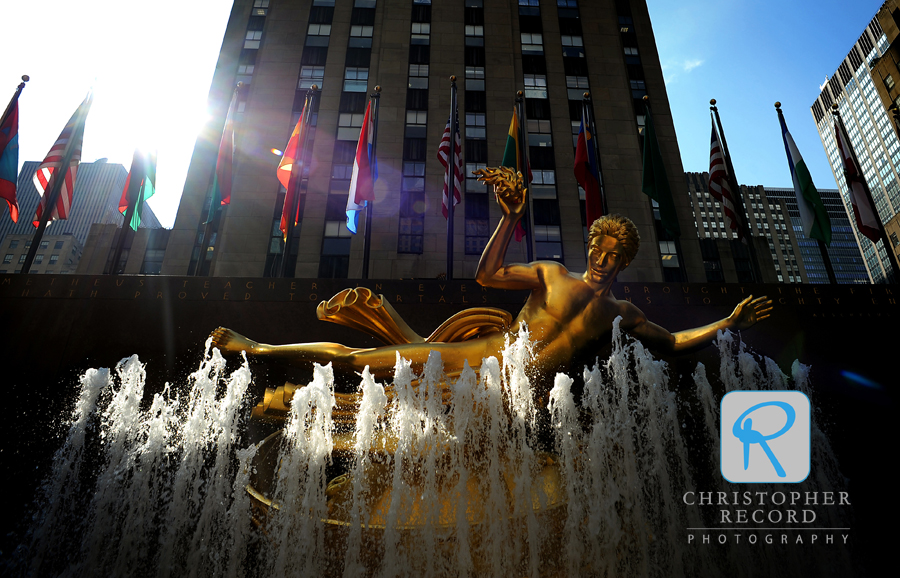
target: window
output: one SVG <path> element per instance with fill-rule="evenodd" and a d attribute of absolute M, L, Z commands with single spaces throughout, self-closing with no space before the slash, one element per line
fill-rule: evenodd
<path fill-rule="evenodd" d="M 469 193 L 465 194 L 465 255 L 478 255 L 482 253 L 490 237 L 489 214 L 489 196 L 484 194 Z"/>
<path fill-rule="evenodd" d="M 2 264 L 9 264 L 12 262 L 13 254 L 6 254 L 4 257 Z"/>
<path fill-rule="evenodd" d="M 338 131 L 337 140 L 358 140 L 361 126 L 364 118 L 364 114 L 348 113 L 340 113 L 338 121 Z"/>
<path fill-rule="evenodd" d="M 426 138 L 427 111 L 417 110 L 408 110 L 406 114 L 406 122 L 407 124 L 405 134 L 406 138 Z"/>
<path fill-rule="evenodd" d="M 19 242 L 19 240 L 10 240 L 9 244 L 9 248 L 12 249 L 18 248 Z"/>
<path fill-rule="evenodd" d="M 23 264 L 25 261 L 27 255 L 25 254 L 21 254 L 18 261 L 19 264 Z"/>
<path fill-rule="evenodd" d="M 413 45 L 426 45 L 430 44 L 430 23 L 426 22 L 413 22 L 411 25 L 411 30 L 410 43 Z"/>
<path fill-rule="evenodd" d="M 269 7 L 270 0 L 254 0 L 253 8 L 251 12 L 251 16 L 266 16 L 268 7 Z"/>
<path fill-rule="evenodd" d="M 486 115 L 483 113 L 466 113 L 466 120 L 465 135 L 467 139 L 473 139 L 484 140 L 486 137 L 486 132 L 485 125 Z"/>
<path fill-rule="evenodd" d="M 349 92 L 367 92 L 368 68 L 347 67 L 345 70 L 343 90 Z"/>
<path fill-rule="evenodd" d="M 359 8 L 376 8 L 376 0 L 354 0 L 354 7 Z"/>
<path fill-rule="evenodd" d="M 239 65 L 237 70 L 238 75 L 252 75 L 256 66 L 251 64 L 249 65 Z"/>
<path fill-rule="evenodd" d="M 483 91 L 485 90 L 484 74 L 484 67 L 476 66 L 467 66 L 466 69 L 466 85 L 465 83 L 466 90 Z"/>
<path fill-rule="evenodd" d="M 638 48 L 634 47 L 624 47 L 624 54 L 631 56 L 635 56 L 638 55 Z"/>
<path fill-rule="evenodd" d="M 42 241 L 40 244 L 39 248 L 42 249 L 47 249 L 49 246 L 49 241 Z"/>
<path fill-rule="evenodd" d="M 300 77 L 298 84 L 298 89 L 308 90 L 315 83 L 320 89 L 323 87 L 324 71 L 324 66 L 301 66 Z"/>
<path fill-rule="evenodd" d="M 889 91 L 893 89 L 895 85 L 894 81 L 891 75 L 889 73 L 886 78 L 884 80 L 885 85 Z"/>
<path fill-rule="evenodd" d="M 260 40 L 262 35 L 262 31 L 247 31 L 245 36 L 244 49 L 258 49 L 260 46 Z"/>
<path fill-rule="evenodd" d="M 542 34 L 538 33 L 521 33 L 522 55 L 543 55 Z"/>
<path fill-rule="evenodd" d="M 41 264 L 43 261 L 44 254 L 39 254 L 35 256 L 33 263 L 36 265 Z"/>
<path fill-rule="evenodd" d="M 482 25 L 465 25 L 465 35 L 467 36 L 484 37 L 484 30 Z"/>
<path fill-rule="evenodd" d="M 545 99 L 548 97 L 546 75 L 538 74 L 524 74 L 525 93 L 525 97 L 531 99 Z"/>
<path fill-rule="evenodd" d="M 428 83 L 429 65 L 425 64 L 409 64 L 409 71 L 408 88 L 415 89 L 428 89 Z"/>
<path fill-rule="evenodd" d="M 57 254 L 52 254 L 50 257 L 48 265 L 53 265 L 57 263 L 59 255 Z"/>
<path fill-rule="evenodd" d="M 56 241 L 55 244 L 54 248 L 58 250 L 58 249 L 62 249 L 64 244 L 64 241 Z M 10 247 L 13 248 L 14 248 L 11 242 Z"/>
<path fill-rule="evenodd" d="M 308 29 L 308 35 L 315 36 L 329 36 L 331 31 L 331 24 L 309 24 Z M 352 32 L 351 30 L 351 35 L 353 35 Z"/>

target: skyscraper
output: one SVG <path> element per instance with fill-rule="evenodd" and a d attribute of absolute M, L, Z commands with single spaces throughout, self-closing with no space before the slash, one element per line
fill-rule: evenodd
<path fill-rule="evenodd" d="M 835 137 L 834 121 L 831 112 L 832 104 L 836 103 L 873 196 L 876 209 L 885 224 L 900 210 L 900 143 L 881 100 L 869 70 L 872 63 L 883 55 L 888 47 L 888 41 L 877 18 L 873 18 L 831 78 L 822 85 L 820 95 L 812 105 L 811 110 L 846 210 L 849 215 L 853 214 Z M 885 248 L 879 243 L 877 248 L 868 238 L 859 234 L 855 222 L 851 219 L 854 234 L 863 255 L 866 268 L 873 283 L 885 282 L 890 266 Z"/>
<path fill-rule="evenodd" d="M 45 235 L 74 235 L 79 247 L 85 246 L 91 225 L 95 223 L 107 224 L 114 223 L 121 225 L 124 219 L 118 211 L 118 204 L 128 171 L 120 164 L 107 163 L 105 158 L 91 163 L 83 162 L 79 164 L 73 197 L 72 207 L 68 219 L 49 223 Z M 18 175 L 17 194 L 20 209 L 18 223 L 14 223 L 10 218 L 5 203 L 0 210 L 0 243 L 8 235 L 34 235 L 35 228 L 32 222 L 40 197 L 32 180 L 40 162 L 36 161 L 26 161 Z M 160 224 L 150 207 L 146 206 L 142 215 L 142 228 L 161 228 Z"/>
<path fill-rule="evenodd" d="M 622 279 L 703 281 L 704 277 L 698 244 L 687 238 L 676 256 L 648 198 L 641 193 L 642 97 L 648 94 L 672 190 L 679 190 L 683 171 L 648 12 L 643 0 L 451 0 L 235 0 L 208 100 L 214 116 L 197 142 L 162 267 L 162 274 L 275 276 L 284 248 L 278 225 L 285 192 L 274 176 L 278 158 L 269 151 L 284 148 L 311 85 L 322 88 L 313 117 L 301 190 L 301 218 L 288 255 L 289 274 L 298 277 L 360 277 L 364 235 L 352 236 L 345 227 L 345 208 L 356 143 L 369 91 L 382 86 L 377 143 L 379 178 L 376 182 L 370 268 L 371 278 L 432 278 L 446 273 L 446 222 L 440 212 L 443 169 L 435 154 L 450 112 L 450 75 L 457 76 L 465 171 L 500 164 L 517 90 L 524 91 L 531 170 L 531 231 L 535 258 L 560 260 L 573 270 L 584 270 L 586 228 L 583 196 L 573 176 L 574 142 L 580 123 L 583 92 L 591 92 L 603 184 L 611 211 L 625 214 L 637 223 L 644 247 Z M 472 277 L 483 248 L 500 216 L 488 190 L 468 177 L 455 216 L 454 277 Z M 217 144 L 235 83 L 244 82 L 235 123 L 236 150 L 231 204 L 224 208 L 208 249 L 201 250 Z M 675 200 L 682 223 L 690 223 L 689 200 L 682 194 Z M 512 243 L 507 260 L 525 260 L 525 243 Z"/>

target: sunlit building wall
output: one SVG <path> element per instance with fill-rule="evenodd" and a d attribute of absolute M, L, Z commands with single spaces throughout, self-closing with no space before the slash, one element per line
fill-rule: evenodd
<path fill-rule="evenodd" d="M 888 41 L 877 18 L 873 18 L 836 71 L 822 86 L 820 95 L 812 105 L 811 110 L 845 208 L 849 215 L 853 215 L 839 153 L 836 146 L 832 104 L 836 103 L 872 194 L 878 214 L 886 224 L 900 209 L 900 143 L 880 98 L 870 71 L 871 64 L 884 55 L 888 47 Z M 862 253 L 868 274 L 874 283 L 885 283 L 890 266 L 885 248 L 879 242 L 877 247 L 867 238 L 859 234 L 855 221 L 850 218 L 854 234 Z"/>
<path fill-rule="evenodd" d="M 162 267 L 162 274 L 277 276 L 285 255 L 278 224 L 285 192 L 274 176 L 279 159 L 271 149 L 283 149 L 300 114 L 306 89 L 316 83 L 321 89 L 301 190 L 301 219 L 287 255 L 288 276 L 360 278 L 364 235 L 350 235 L 343 222 L 355 148 L 369 92 L 381 85 L 378 139 L 379 178 L 376 187 L 369 277 L 376 278 L 433 278 L 446 273 L 446 221 L 440 211 L 444 170 L 435 155 L 450 112 L 450 75 L 457 76 L 463 155 L 466 171 L 500 164 L 517 89 L 525 92 L 532 174 L 531 215 L 535 258 L 559 260 L 575 271 L 584 270 L 586 233 L 583 197 L 572 172 L 583 92 L 592 92 L 602 175 L 611 211 L 625 214 L 637 223 L 643 242 L 640 254 L 620 279 L 704 281 L 700 250 L 691 233 L 689 199 L 675 200 L 685 235 L 678 255 L 675 244 L 662 233 L 651 203 L 641 190 L 643 95 L 649 96 L 672 191 L 679 190 L 683 170 L 648 12 L 643 0 L 447 0 L 235 0 L 208 100 L 213 117 L 198 140 Z M 501 216 L 489 190 L 467 177 L 455 215 L 454 278 L 473 278 L 481 251 Z M 218 142 L 235 83 L 244 82 L 236 124 L 236 152 L 231 205 L 224 209 L 206 250 L 201 250 Z M 507 260 L 525 260 L 525 244 L 512 242 Z"/>

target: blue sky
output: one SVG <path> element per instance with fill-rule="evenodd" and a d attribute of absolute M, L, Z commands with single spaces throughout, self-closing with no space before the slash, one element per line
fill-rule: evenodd
<path fill-rule="evenodd" d="M 11 26 L 5 33 L 6 52 L 0 62 L 0 99 L 4 104 L 24 73 L 33 77 L 20 100 L 20 161 L 41 160 L 91 85 L 95 88 L 94 104 L 86 127 L 83 160 L 91 161 L 104 157 L 127 166 L 137 145 L 159 150 L 157 193 L 149 202 L 165 227 L 173 224 L 196 134 L 206 117 L 206 98 L 232 0 L 195 0 L 180 3 L 176 10 L 169 2 L 141 3 L 118 0 L 44 0 L 42 11 L 56 16 L 43 19 L 40 35 L 26 25 Z M 880 6 L 881 0 L 648 0 L 685 171 L 708 171 L 710 125 L 707 101 L 716 97 L 739 182 L 788 187 L 791 183 L 773 103 L 781 100 L 789 128 L 820 188 L 836 188 L 809 109 L 826 75 L 832 74 Z M 20 1 L 3 9 L 8 21 L 22 23 L 34 17 L 33 5 Z M 135 34 L 134 22 L 141 22 L 141 33 Z"/>
<path fill-rule="evenodd" d="M 715 97 L 739 183 L 791 188 L 792 184 L 773 102 L 781 101 L 788 127 L 819 189 L 837 188 L 814 123 L 810 109 L 827 74 L 830 78 L 882 4 L 881 0 L 681 0 L 648 0 L 648 3 L 685 171 L 697 172 L 708 171 L 710 133 L 709 100 Z"/>

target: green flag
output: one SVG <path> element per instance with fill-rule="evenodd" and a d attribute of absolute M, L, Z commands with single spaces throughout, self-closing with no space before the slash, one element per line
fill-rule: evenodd
<path fill-rule="evenodd" d="M 673 199 L 658 142 L 656 137 L 649 105 L 645 103 L 645 122 L 642 179 L 642 191 L 658 203 L 662 224 L 666 231 L 674 238 L 680 237 L 680 226 L 677 216 Z"/>
<path fill-rule="evenodd" d="M 127 178 L 119 204 L 119 211 L 125 215 L 132 200 L 128 198 L 128 192 L 132 178 L 140 178 L 140 183 L 137 187 L 137 195 L 134 201 L 135 209 L 129 226 L 135 231 L 139 228 L 144 202 L 155 194 L 156 164 L 156 153 L 146 153 L 135 151 L 131 169 Z"/>

